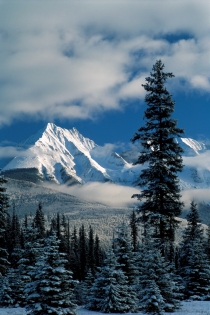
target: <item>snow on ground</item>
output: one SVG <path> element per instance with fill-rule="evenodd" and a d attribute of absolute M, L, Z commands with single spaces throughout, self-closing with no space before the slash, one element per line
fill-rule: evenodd
<path fill-rule="evenodd" d="M 26 312 L 24 308 L 19 308 L 19 307 L 17 308 L 0 308 L 0 315 L 26 315 Z"/>
<path fill-rule="evenodd" d="M 182 302 L 182 307 L 177 311 L 173 313 L 164 313 L 167 315 L 210 315 L 210 301 L 193 301 L 191 302 Z M 26 315 L 26 312 L 24 308 L 0 308 L 0 315 Z M 81 308 L 79 308 L 77 312 L 78 315 L 104 315 L 103 313 L 91 311 Z M 144 313 L 140 312 L 135 314 L 136 315 L 149 315 Z M 134 313 L 127 313 L 127 315 L 132 315 Z M 124 314 L 118 314 L 121 315 L 126 315 Z M 113 314 L 116 315 L 116 314 L 117 313 Z"/>
<path fill-rule="evenodd" d="M 210 301 L 193 301 L 191 302 L 182 302 L 182 307 L 177 311 L 173 313 L 163 313 L 166 315 L 210 315 Z M 79 308 L 77 312 L 78 315 L 102 315 L 102 313 L 97 312 L 89 311 L 85 309 Z M 140 312 L 135 314 L 136 315 L 148 315 L 148 312 L 147 314 Z M 132 313 L 126 313 L 130 315 L 132 314 L 135 315 Z M 124 314 L 118 314 L 121 315 L 126 315 Z"/>

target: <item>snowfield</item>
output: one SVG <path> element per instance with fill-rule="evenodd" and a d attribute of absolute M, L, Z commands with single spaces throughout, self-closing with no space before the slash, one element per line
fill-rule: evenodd
<path fill-rule="evenodd" d="M 189 302 L 182 302 L 182 306 L 181 309 L 173 313 L 169 313 L 169 312 L 162 314 L 170 315 L 174 314 L 175 315 L 186 315 L 184 314 L 193 315 L 210 315 L 210 301 L 193 301 Z M 24 308 L 0 308 L 0 315 L 26 315 L 26 312 Z M 102 315 L 105 313 L 102 313 L 91 311 L 82 308 L 78 308 L 77 313 L 79 315 Z M 134 314 L 139 315 L 149 315 L 148 314 L 140 312 Z M 126 313 L 131 315 L 134 313 Z M 124 313 L 118 315 L 125 315 Z M 116 315 L 116 314 L 117 313 L 113 314 Z"/>

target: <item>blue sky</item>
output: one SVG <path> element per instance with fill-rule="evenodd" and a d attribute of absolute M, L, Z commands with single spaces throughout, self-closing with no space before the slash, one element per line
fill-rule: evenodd
<path fill-rule="evenodd" d="M 48 122 L 53 122 L 59 126 L 67 128 L 76 127 L 83 135 L 92 139 L 98 144 L 113 143 L 120 147 L 122 143 L 127 143 L 140 126 L 144 123 L 142 119 L 145 108 L 144 97 L 144 90 L 141 86 L 156 60 L 161 59 L 165 65 L 165 70 L 176 75 L 168 84 L 168 89 L 176 102 L 174 117 L 178 120 L 178 126 L 185 129 L 185 136 L 201 140 L 210 138 L 209 118 L 210 86 L 210 24 L 209 19 L 210 1 L 179 0 L 105 1 L 51 1 L 49 6 L 49 1 L 6 1 L 0 1 L 0 146 L 10 146 L 9 150 L 0 151 L 4 156 L 16 153 L 12 149 L 17 143 L 34 133 Z"/>

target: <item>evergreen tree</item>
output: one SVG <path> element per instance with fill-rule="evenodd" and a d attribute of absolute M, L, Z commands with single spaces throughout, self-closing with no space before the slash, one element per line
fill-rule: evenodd
<path fill-rule="evenodd" d="M 135 294 L 132 290 L 128 285 L 127 278 L 119 267 L 116 257 L 111 248 L 106 254 L 106 259 L 105 257 L 104 263 L 100 270 L 97 274 L 89 295 L 88 300 L 87 308 L 92 310 L 99 311 L 105 313 L 124 313 L 136 310 L 136 303 Z"/>
<path fill-rule="evenodd" d="M 141 310 L 153 312 L 156 314 L 160 314 L 162 310 L 167 311 L 173 311 L 180 306 L 179 301 L 182 297 L 179 286 L 176 282 L 176 278 L 173 273 L 171 265 L 167 262 L 165 260 L 161 253 L 160 249 L 158 247 L 155 239 L 151 238 L 149 229 L 147 227 L 147 237 L 144 241 L 139 248 L 138 264 L 139 276 L 138 294 L 139 302 L 139 306 Z"/>
<path fill-rule="evenodd" d="M 167 244 L 174 241 L 174 235 L 178 222 L 175 217 L 180 215 L 183 204 L 180 201 L 180 190 L 177 172 L 182 171 L 182 158 L 180 154 L 184 152 L 177 142 L 176 137 L 179 137 L 184 131 L 176 127 L 177 123 L 171 116 L 174 110 L 174 102 L 171 97 L 165 86 L 167 79 L 173 77 L 173 73 L 167 73 L 163 71 L 164 65 L 161 60 L 158 60 L 153 67 L 149 77 L 146 78 L 146 84 L 142 85 L 147 93 L 145 99 L 148 106 L 144 115 L 146 122 L 145 126 L 139 128 L 132 140 L 134 142 L 139 140 L 143 148 L 139 157 L 135 164 L 143 164 L 147 163 L 147 167 L 141 171 L 139 181 L 139 185 L 143 187 L 142 192 L 132 196 L 143 202 L 139 207 L 138 211 L 140 215 L 139 220 L 148 222 L 148 219 L 154 228 L 155 237 L 160 239 L 162 244 L 162 253 L 167 257 L 168 247 L 172 244 Z"/>
<path fill-rule="evenodd" d="M 12 229 L 12 220 L 10 214 L 8 213 L 6 220 L 5 236 L 5 240 L 8 256 L 9 261 L 13 250 L 13 246 Z"/>
<path fill-rule="evenodd" d="M 6 276 L 4 289 L 2 297 L 2 301 L 4 304 L 4 306 L 9 306 L 7 307 L 16 306 L 20 306 L 18 297 L 19 295 L 19 276 L 17 270 L 12 268 L 9 268 Z"/>
<path fill-rule="evenodd" d="M 137 274 L 137 269 L 135 265 L 135 255 L 133 251 L 133 248 L 131 244 L 130 229 L 124 222 L 118 226 L 115 232 L 116 236 L 113 240 L 113 246 L 114 252 L 118 260 L 119 265 L 122 270 L 126 276 L 127 276 L 129 285 L 135 286 L 136 282 Z"/>
<path fill-rule="evenodd" d="M 136 212 L 133 210 L 130 216 L 130 226 L 131 230 L 132 244 L 134 252 L 136 252 L 138 247 L 138 226 L 137 221 Z"/>
<path fill-rule="evenodd" d="M 11 239 L 11 252 L 9 252 L 9 257 L 11 265 L 11 267 L 16 268 L 17 266 L 17 262 L 20 258 L 21 252 L 21 229 L 19 219 L 16 213 L 15 204 L 13 207 L 13 212 L 11 224 L 11 231 L 10 235 Z"/>
<path fill-rule="evenodd" d="M 21 257 L 17 263 L 17 286 L 15 290 L 16 301 L 19 305 L 23 307 L 26 305 L 27 295 L 25 291 L 25 287 L 31 280 L 31 273 L 40 256 L 42 256 L 43 252 L 43 245 L 44 239 L 40 237 L 40 233 L 36 228 L 28 226 L 29 227 L 24 228 L 24 249 L 20 249 L 19 257 Z"/>
<path fill-rule="evenodd" d="M 101 248 L 100 244 L 100 240 L 97 234 L 96 233 L 94 245 L 94 249 L 95 263 L 96 267 L 100 267 L 102 265 L 104 258 L 104 252 Z"/>
<path fill-rule="evenodd" d="M 69 261 L 70 269 L 72 270 L 73 274 L 73 278 L 78 280 L 79 278 L 80 280 L 80 272 L 79 255 L 79 243 L 77 234 L 77 230 L 75 226 L 74 227 L 73 232 L 71 238 L 70 248 Z"/>
<path fill-rule="evenodd" d="M 200 222 L 199 216 L 196 205 L 194 201 L 192 201 L 190 211 L 187 216 L 188 225 L 184 232 L 183 239 L 180 250 L 180 272 L 184 280 L 185 284 L 185 296 L 192 299 L 197 300 L 207 299 L 210 300 L 210 271 L 209 260 L 207 255 L 205 251 L 205 246 L 203 233 L 203 229 Z"/>
<path fill-rule="evenodd" d="M 209 221 L 206 233 L 207 234 L 206 237 L 207 235 L 206 242 L 206 252 L 209 260 L 210 262 L 210 223 Z"/>
<path fill-rule="evenodd" d="M 39 259 L 31 273 L 33 281 L 26 285 L 27 301 L 27 306 L 28 314 L 33 315 L 49 314 L 56 315 L 64 314 L 69 315 L 76 315 L 76 306 L 73 302 L 73 283 L 71 271 L 65 270 L 65 265 L 67 261 L 65 257 L 66 255 L 59 252 L 59 242 L 57 239 L 55 233 L 46 240 L 46 244 L 44 248 L 43 254 Z"/>
<path fill-rule="evenodd" d="M 9 266 L 6 239 L 6 230 L 7 220 L 8 214 L 7 209 L 9 206 L 9 200 L 6 194 L 6 189 L 3 185 L 7 183 L 7 179 L 6 181 L 1 175 L 0 178 L 0 276 L 6 274 L 8 266 Z"/>
<path fill-rule="evenodd" d="M 61 226 L 60 213 L 57 213 L 56 224 L 56 226 L 57 236 L 59 240 L 61 236 Z"/>
<path fill-rule="evenodd" d="M 84 281 L 78 281 L 76 285 L 75 286 L 75 292 L 76 300 L 78 305 L 84 305 L 88 303 L 88 300 L 90 292 L 91 289 L 94 281 L 94 277 L 90 269 L 89 269 L 86 276 Z"/>
<path fill-rule="evenodd" d="M 156 283 L 154 280 L 150 280 L 150 279 L 147 280 L 145 279 L 144 287 L 142 291 L 140 302 L 140 309 L 141 309 L 150 314 L 155 314 L 153 315 L 161 314 L 164 309 L 165 303 L 157 284 Z"/>
<path fill-rule="evenodd" d="M 87 265 L 87 259 L 88 249 L 87 242 L 87 238 L 84 226 L 83 224 L 79 230 L 79 257 L 80 271 L 80 275 L 79 280 L 84 280 L 87 273 L 88 268 Z"/>
<path fill-rule="evenodd" d="M 91 226 L 89 226 L 89 230 L 88 247 L 88 270 L 89 268 L 94 275 L 95 273 L 95 263 L 94 246 L 94 239 L 93 230 Z"/>
<path fill-rule="evenodd" d="M 37 228 L 38 231 L 41 238 L 43 238 L 45 235 L 45 222 L 44 215 L 42 210 L 42 206 L 41 202 L 39 202 L 34 219 L 34 227 Z"/>
<path fill-rule="evenodd" d="M 68 224 L 65 216 L 63 213 L 61 222 L 60 227 L 60 251 L 66 253 L 68 253 L 69 235 L 68 232 Z"/>

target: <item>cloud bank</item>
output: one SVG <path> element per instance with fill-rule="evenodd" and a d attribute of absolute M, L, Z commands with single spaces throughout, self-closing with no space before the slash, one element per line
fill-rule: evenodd
<path fill-rule="evenodd" d="M 56 185 L 44 183 L 46 187 L 54 189 L 64 193 L 70 194 L 82 199 L 92 202 L 97 202 L 108 206 L 115 207 L 126 207 L 133 206 L 139 202 L 134 199 L 130 199 L 133 194 L 137 194 L 141 191 L 137 188 L 118 185 L 111 183 L 104 183 L 94 182 L 92 183 L 88 183 L 84 185 L 80 186 L 76 185 L 74 186 Z"/>
<path fill-rule="evenodd" d="M 122 110 L 122 100 L 129 104 L 130 99 L 143 99 L 144 91 L 141 85 L 144 81 L 156 59 L 161 58 L 165 64 L 166 70 L 171 71 L 176 75 L 176 82 L 183 79 L 187 82 L 185 89 L 200 89 L 210 92 L 210 62 L 209 58 L 210 48 L 210 29 L 209 16 L 210 4 L 206 1 L 189 0 L 181 1 L 117 1 L 50 1 L 28 1 L 1 1 L 0 8 L 0 125 L 11 123 L 12 119 L 30 116 L 36 119 L 44 119 L 51 120 L 55 118 L 84 119 L 93 119 L 102 112 L 112 110 Z"/>

